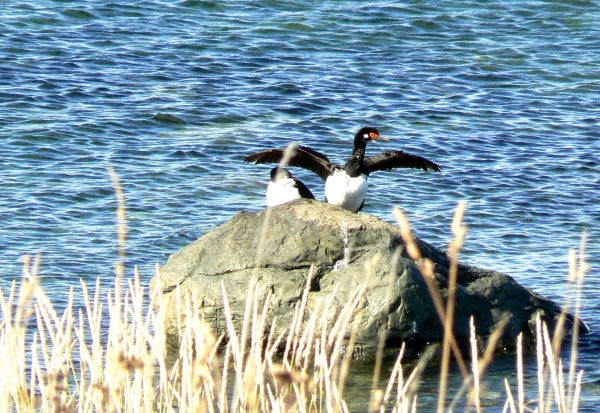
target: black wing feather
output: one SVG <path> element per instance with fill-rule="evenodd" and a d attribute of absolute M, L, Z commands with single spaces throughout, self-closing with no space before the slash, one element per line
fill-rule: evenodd
<path fill-rule="evenodd" d="M 289 160 L 288 165 L 300 167 L 316 173 L 324 180 L 334 172 L 336 165 L 330 162 L 328 157 L 310 148 L 303 146 L 298 146 L 295 154 Z M 257 153 L 249 156 L 244 159 L 245 162 L 260 164 L 267 163 L 280 163 L 284 156 L 285 148 L 280 149 L 272 149 Z"/>
<path fill-rule="evenodd" d="M 400 151 L 387 151 L 377 155 L 365 158 L 363 165 L 362 172 L 367 175 L 375 171 L 380 171 L 395 168 L 412 168 L 425 170 L 440 171 L 442 168 L 434 162 L 420 156 Z"/>
<path fill-rule="evenodd" d="M 297 188 L 299 193 L 302 198 L 315 199 L 314 195 L 312 193 L 308 187 L 301 181 L 295 178 L 293 178 L 295 183 L 295 187 Z"/>

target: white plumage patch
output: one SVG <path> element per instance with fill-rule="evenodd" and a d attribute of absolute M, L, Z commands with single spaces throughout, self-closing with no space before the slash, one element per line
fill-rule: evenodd
<path fill-rule="evenodd" d="M 334 204 L 351 211 L 357 212 L 364 200 L 368 187 L 368 183 L 366 177 L 361 175 L 352 179 L 344 170 L 337 170 L 332 175 L 327 178 L 325 185 L 325 194 L 328 203 Z"/>
<path fill-rule="evenodd" d="M 266 196 L 267 200 L 267 205 L 271 207 L 279 205 L 301 198 L 301 196 L 295 184 L 294 179 L 285 177 L 280 179 L 276 182 L 271 182 L 268 184 Z"/>

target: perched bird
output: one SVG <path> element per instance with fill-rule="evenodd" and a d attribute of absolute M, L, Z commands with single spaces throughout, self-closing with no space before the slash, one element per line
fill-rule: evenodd
<path fill-rule="evenodd" d="M 266 194 L 268 206 L 276 206 L 301 198 L 306 198 L 315 199 L 315 198 L 311 191 L 307 188 L 303 182 L 293 177 L 291 173 L 286 168 L 276 167 L 271 170 L 271 180 L 268 185 Z"/>
<path fill-rule="evenodd" d="M 328 157 L 308 147 L 298 146 L 295 152 L 288 161 L 288 165 L 301 167 L 317 173 L 325 182 L 325 194 L 327 202 L 357 213 L 362 209 L 368 186 L 367 177 L 370 173 L 395 168 L 413 168 L 426 170 L 441 171 L 441 166 L 420 156 L 414 155 L 401 151 L 387 151 L 374 156 L 365 157 L 365 151 L 367 143 L 373 140 L 381 140 L 388 141 L 390 140 L 381 136 L 375 127 L 363 127 L 357 133 L 354 138 L 352 154 L 344 166 L 329 161 Z M 271 149 L 245 157 L 245 162 L 253 162 L 257 164 L 282 162 L 285 149 Z"/>

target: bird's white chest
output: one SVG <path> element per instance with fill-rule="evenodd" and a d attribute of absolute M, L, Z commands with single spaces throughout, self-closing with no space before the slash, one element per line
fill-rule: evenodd
<path fill-rule="evenodd" d="M 275 182 L 270 182 L 268 185 L 266 194 L 267 202 L 267 206 L 275 206 L 279 205 L 301 198 L 298 190 L 295 185 L 295 180 L 288 178 L 283 178 Z"/>
<path fill-rule="evenodd" d="M 351 211 L 356 212 L 360 207 L 364 200 L 368 187 L 368 183 L 366 177 L 362 175 L 354 178 L 348 176 L 344 170 L 338 170 L 328 177 L 325 184 L 325 193 L 328 203 L 334 204 Z"/>

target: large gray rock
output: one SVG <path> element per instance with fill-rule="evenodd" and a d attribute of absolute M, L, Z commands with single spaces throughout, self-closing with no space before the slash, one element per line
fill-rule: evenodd
<path fill-rule="evenodd" d="M 168 307 L 167 332 L 177 334 L 175 289 L 178 284 L 182 293 L 196 294 L 206 317 L 212 324 L 217 333 L 226 332 L 221 286 L 224 281 L 235 322 L 241 326 L 250 277 L 256 275 L 262 296 L 272 291 L 270 315 L 278 318 L 277 325 L 282 328 L 290 325 L 296 303 L 300 300 L 311 264 L 317 265 L 309 296 L 310 302 L 330 294 L 340 282 L 333 308 L 341 308 L 361 282 L 368 286 L 366 297 L 357 313 L 360 323 L 357 342 L 368 352 L 376 349 L 381 330 L 386 329 L 385 343 L 388 348 L 399 347 L 403 340 L 414 347 L 443 340 L 443 328 L 419 268 L 404 252 L 404 244 L 397 227 L 368 214 L 355 214 L 325 203 L 311 200 L 300 200 L 270 209 L 269 220 L 265 225 L 266 210 L 257 213 L 241 212 L 227 222 L 171 256 L 160 272 L 164 302 Z M 510 346 L 521 331 L 533 338 L 535 317 L 538 312 L 553 327 L 561 308 L 553 302 L 520 285 L 508 275 L 460 264 L 458 270 L 458 282 L 454 320 L 454 330 L 458 340 L 466 341 L 469 335 L 469 318 L 474 315 L 477 333 L 484 337 L 490 334 L 505 313 L 510 321 L 504 331 L 503 341 Z M 447 296 L 447 281 L 450 262 L 445 252 L 417 239 L 422 255 L 434 262 L 436 281 L 443 297 Z M 257 265 L 257 250 L 262 242 L 262 252 Z M 379 263 L 366 270 L 366 263 Z"/>

